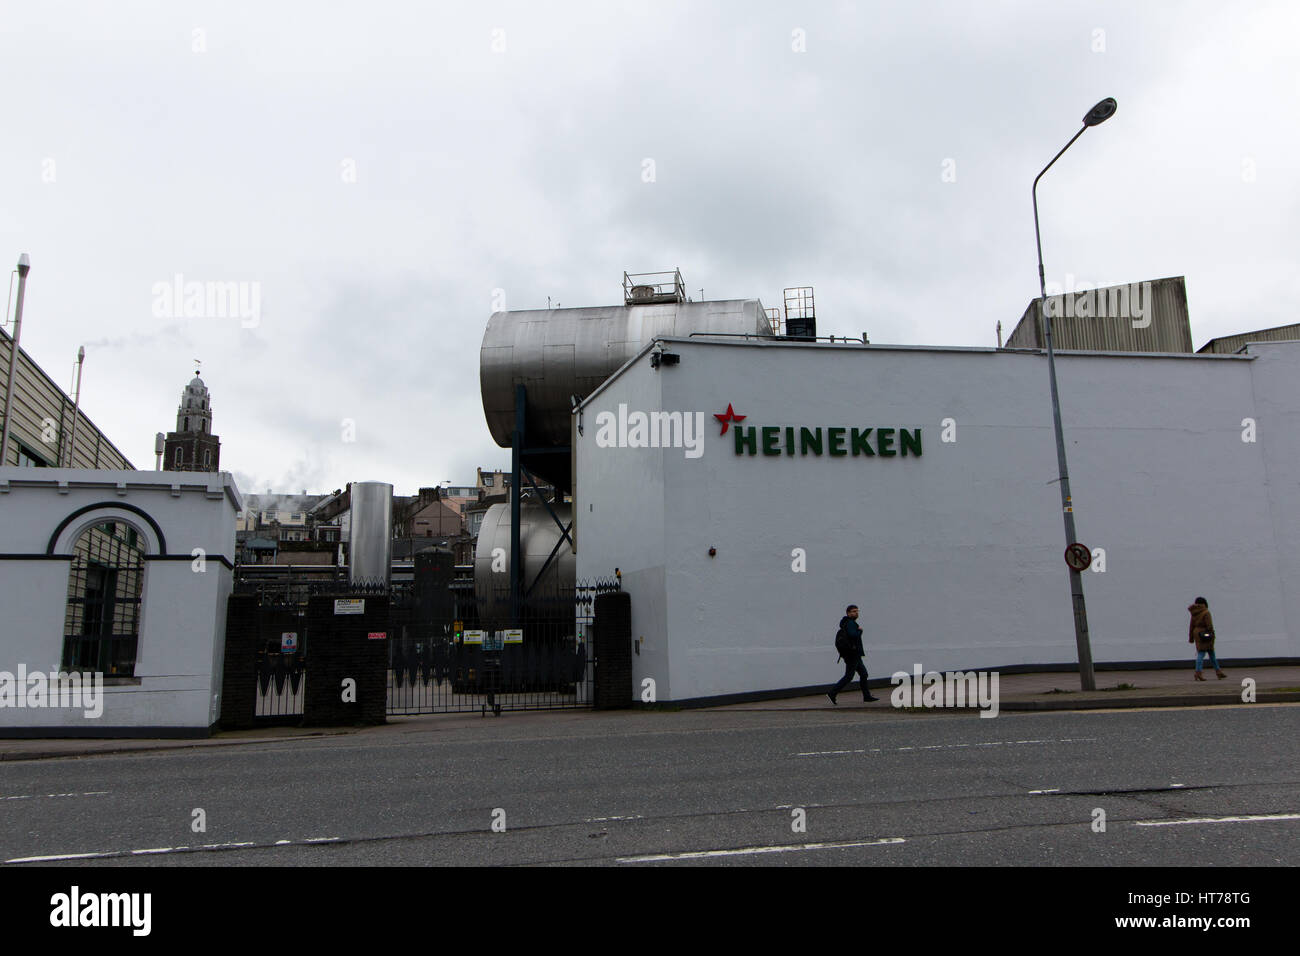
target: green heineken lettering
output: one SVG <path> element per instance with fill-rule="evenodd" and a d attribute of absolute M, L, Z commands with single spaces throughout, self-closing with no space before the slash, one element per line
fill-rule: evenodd
<path fill-rule="evenodd" d="M 733 425 L 735 454 L 762 455 L 767 457 L 790 456 L 797 454 L 820 456 L 824 453 L 832 457 L 902 457 L 922 455 L 921 428 L 910 429 L 898 427 L 854 428 L 843 426 L 817 427 L 787 426 L 751 426 Z M 875 442 L 871 441 L 874 432 Z"/>

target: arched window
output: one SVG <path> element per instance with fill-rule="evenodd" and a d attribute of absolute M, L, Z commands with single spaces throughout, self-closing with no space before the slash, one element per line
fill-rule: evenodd
<path fill-rule="evenodd" d="M 211 449 L 204 449 L 204 464 L 205 468 L 210 467 L 211 463 Z"/>
<path fill-rule="evenodd" d="M 190 430 L 189 417 L 184 417 L 184 431 L 187 432 Z"/>
<path fill-rule="evenodd" d="M 183 448 L 179 446 L 175 448 L 174 465 L 179 468 L 183 463 Z"/>
<path fill-rule="evenodd" d="M 107 676 L 134 677 L 144 568 L 144 552 L 135 529 L 117 522 L 104 522 L 84 530 L 74 545 L 68 586 L 62 669 L 98 672 Z"/>

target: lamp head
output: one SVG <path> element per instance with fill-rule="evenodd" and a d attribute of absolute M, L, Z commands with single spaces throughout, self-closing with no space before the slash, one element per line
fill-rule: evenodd
<path fill-rule="evenodd" d="M 1117 102 L 1114 98 L 1108 97 L 1095 105 L 1083 118 L 1084 125 L 1088 127 L 1096 126 L 1113 116 L 1117 109 Z"/>

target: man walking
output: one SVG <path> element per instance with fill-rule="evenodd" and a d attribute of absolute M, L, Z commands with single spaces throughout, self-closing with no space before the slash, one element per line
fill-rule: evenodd
<path fill-rule="evenodd" d="M 845 674 L 827 695 L 833 704 L 837 704 L 837 695 L 853 678 L 855 674 L 859 675 L 864 702 L 869 702 L 879 700 L 870 694 L 867 683 L 868 675 L 864 662 L 865 653 L 862 641 L 863 630 L 858 623 L 859 610 L 856 605 L 850 605 L 840 623 L 840 629 L 836 639 L 836 647 L 846 664 Z"/>

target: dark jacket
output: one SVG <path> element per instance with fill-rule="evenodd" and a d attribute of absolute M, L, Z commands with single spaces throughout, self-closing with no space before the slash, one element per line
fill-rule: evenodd
<path fill-rule="evenodd" d="M 1215 636 L 1213 621 L 1207 605 L 1197 603 L 1189 606 L 1188 610 L 1191 616 L 1189 624 L 1189 642 L 1195 643 L 1198 651 L 1213 649 Z M 1207 632 L 1211 635 L 1206 641 L 1200 636 Z"/>
<path fill-rule="evenodd" d="M 852 651 L 859 657 L 865 657 L 865 652 L 862 641 L 863 633 L 861 626 L 851 616 L 845 615 L 839 625 L 841 630 L 847 635 L 852 643 Z"/>

